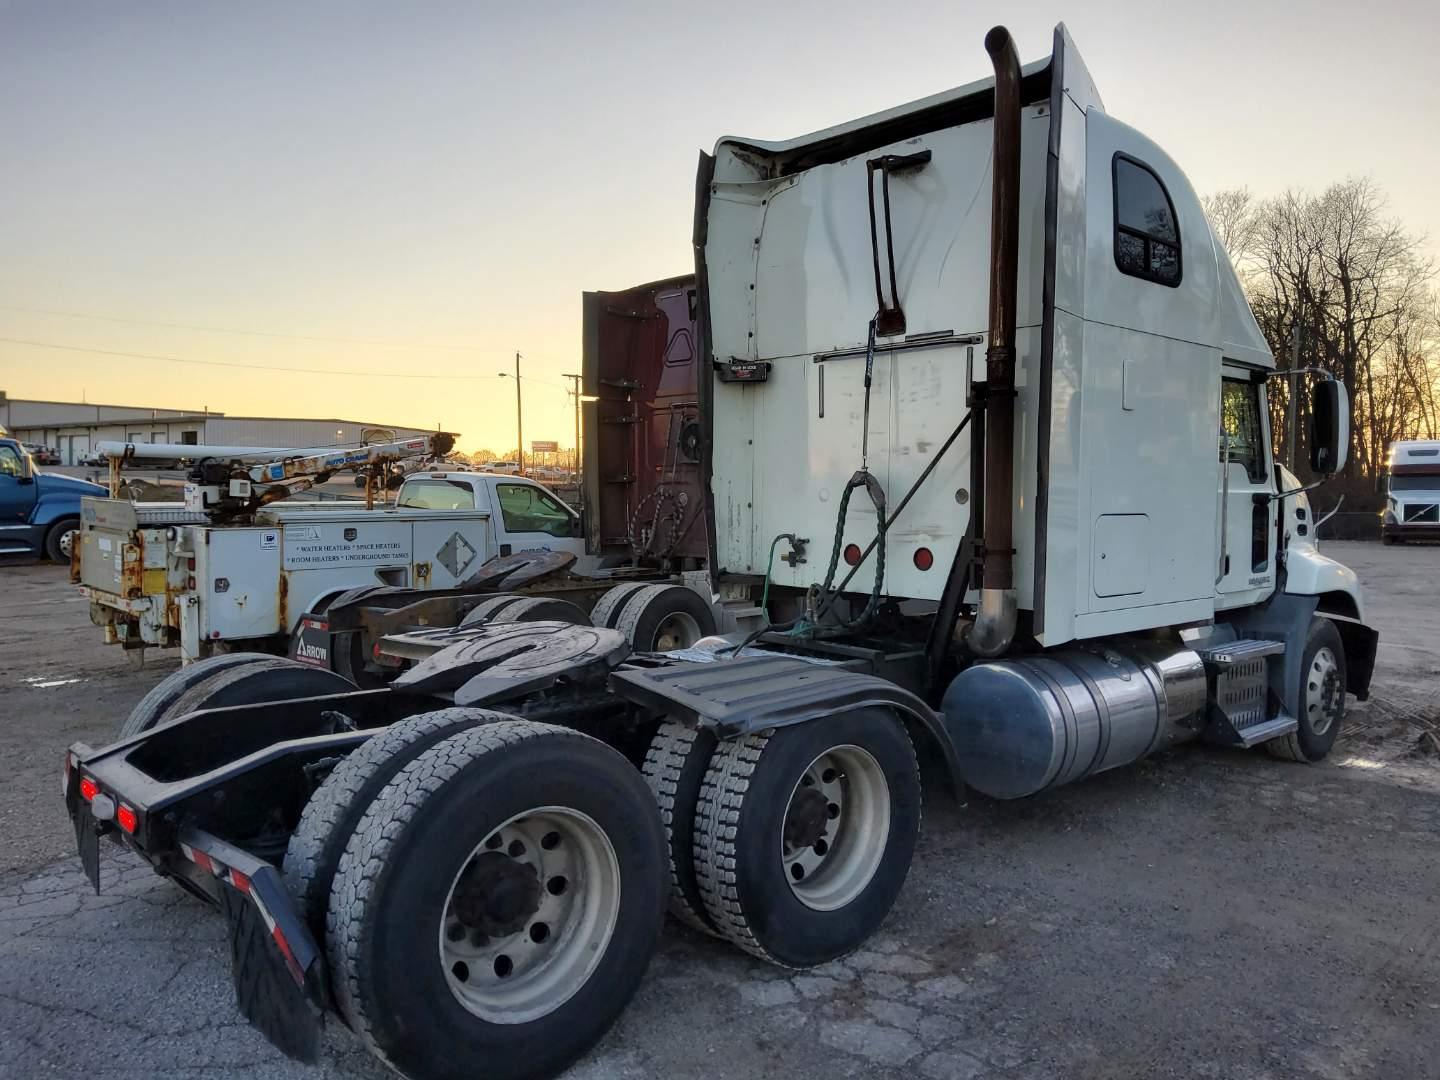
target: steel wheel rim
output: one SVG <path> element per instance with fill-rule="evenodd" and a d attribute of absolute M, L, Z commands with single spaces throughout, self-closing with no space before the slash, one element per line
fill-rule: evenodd
<path fill-rule="evenodd" d="M 607 835 L 591 817 L 571 807 L 545 806 L 517 814 L 489 833 L 469 854 L 452 880 L 442 910 L 438 935 L 440 959 L 445 979 L 457 1001 L 471 1014 L 491 1023 L 522 1024 L 543 1017 L 563 1005 L 586 983 L 605 954 L 620 911 L 621 879 L 618 859 Z M 487 910 L 484 919 L 474 918 L 477 904 Z M 489 875 L 477 890 L 475 882 Z"/>
<path fill-rule="evenodd" d="M 790 794 L 781 831 L 781 859 L 786 879 L 796 898 L 812 910 L 832 912 L 854 901 L 872 881 L 886 850 L 891 815 L 889 787 L 879 762 L 865 749 L 848 743 L 822 752 L 807 766 Z M 824 798 L 824 817 L 816 837 L 815 794 Z"/>
<path fill-rule="evenodd" d="M 66 559 L 72 558 L 75 537 L 80 530 L 73 528 L 65 531 L 61 534 L 58 545 L 61 552 Z"/>
<path fill-rule="evenodd" d="M 676 612 L 666 617 L 657 629 L 655 637 L 655 651 L 668 651 L 690 647 L 703 636 L 697 620 L 686 612 Z"/>
<path fill-rule="evenodd" d="M 1314 735 L 1325 735 L 1338 718 L 1342 694 L 1338 661 L 1329 647 L 1322 647 L 1316 653 L 1306 674 L 1306 691 L 1305 702 L 1307 717 Z"/>

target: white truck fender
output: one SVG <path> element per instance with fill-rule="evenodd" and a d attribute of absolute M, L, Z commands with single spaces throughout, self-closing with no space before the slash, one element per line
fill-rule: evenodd
<path fill-rule="evenodd" d="M 1340 593 L 1349 597 L 1354 603 L 1353 618 L 1360 622 L 1365 622 L 1362 597 L 1358 577 L 1352 569 L 1319 553 L 1313 545 L 1292 545 L 1286 555 L 1286 574 L 1284 591 L 1294 595 L 1317 596 L 1332 593 Z"/>

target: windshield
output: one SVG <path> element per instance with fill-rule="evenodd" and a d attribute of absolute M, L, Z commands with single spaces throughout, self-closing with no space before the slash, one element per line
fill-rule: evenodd
<path fill-rule="evenodd" d="M 1396 476 L 1392 475 L 1389 479 L 1389 491 L 1394 492 L 1417 491 L 1440 492 L 1440 474 L 1434 475 L 1410 475 Z"/>

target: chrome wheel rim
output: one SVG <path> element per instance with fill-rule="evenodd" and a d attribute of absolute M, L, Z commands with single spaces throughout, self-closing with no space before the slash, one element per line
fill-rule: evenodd
<path fill-rule="evenodd" d="M 59 541 L 59 549 L 67 561 L 72 558 L 75 538 L 79 530 L 71 528 L 61 534 Z"/>
<path fill-rule="evenodd" d="M 873 878 L 885 853 L 890 824 L 890 792 L 881 766 L 869 752 L 855 745 L 842 745 L 823 752 L 808 765 L 794 787 L 787 805 L 781 835 L 781 858 L 786 879 L 795 897 L 817 912 L 843 908 L 861 894 Z"/>
<path fill-rule="evenodd" d="M 590 816 L 571 808 L 547 806 L 517 814 L 486 836 L 457 871 L 446 896 L 439 929 L 439 955 L 446 980 L 457 1001 L 472 1014 L 491 1023 L 520 1024 L 545 1016 L 569 1000 L 586 982 L 604 956 L 619 914 L 622 878 L 611 840 Z"/>
<path fill-rule="evenodd" d="M 1308 722 L 1315 735 L 1325 735 L 1339 718 L 1344 693 L 1337 659 L 1329 647 L 1322 647 L 1316 653 L 1306 674 L 1306 688 L 1305 703 Z"/>
<path fill-rule="evenodd" d="M 703 636 L 697 620 L 687 613 L 677 612 L 665 618 L 657 629 L 655 639 L 655 651 L 668 651 L 690 647 Z"/>

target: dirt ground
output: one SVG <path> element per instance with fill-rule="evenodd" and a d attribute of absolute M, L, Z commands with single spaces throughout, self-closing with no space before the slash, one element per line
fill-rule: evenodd
<path fill-rule="evenodd" d="M 1022 803 L 931 801 L 915 865 L 895 912 L 867 949 L 816 972 L 783 972 L 671 925 L 640 993 L 613 1032 L 571 1074 L 577 1077 L 920 1076 L 929 1080 L 1184 1077 L 1248 1080 L 1440 1077 L 1440 755 L 1426 735 L 1440 735 L 1440 548 L 1330 543 L 1323 550 L 1357 569 L 1366 588 L 1367 616 L 1382 634 L 1372 701 L 1355 703 L 1332 761 L 1316 768 L 1282 764 L 1265 755 L 1191 746 Z M 106 850 L 104 895 L 85 892 L 58 790 L 60 753 L 74 739 L 103 744 L 136 700 L 174 665 L 172 660 L 134 671 L 118 649 L 105 648 L 59 568 L 0 566 L 0 770 L 0 1077 L 109 1076 L 381 1077 L 385 1074 L 338 1023 L 328 1026 L 323 1068 L 311 1072 L 283 1059 L 234 1012 L 222 923 L 135 862 Z"/>

